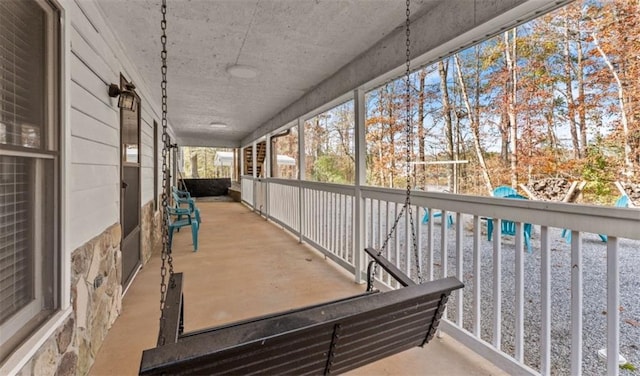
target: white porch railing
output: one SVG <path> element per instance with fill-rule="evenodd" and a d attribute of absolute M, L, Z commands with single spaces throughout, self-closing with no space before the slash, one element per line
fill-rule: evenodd
<path fill-rule="evenodd" d="M 620 313 L 621 299 L 620 278 L 637 282 L 638 277 L 631 273 L 620 274 L 619 253 L 633 248 L 640 253 L 640 210 L 423 192 L 412 192 L 412 199 L 419 260 L 425 281 L 453 275 L 466 284 L 466 288 L 452 297 L 441 329 L 508 372 L 515 374 L 586 373 L 615 375 L 619 372 L 617 356 L 608 357 L 606 365 L 597 359 L 597 349 L 606 348 L 607 354 L 618 354 L 620 350 Z M 404 201 L 404 191 L 371 187 L 360 187 L 293 180 L 242 178 L 243 201 L 252 207 L 254 185 L 263 185 L 267 192 L 266 216 L 283 226 L 354 274 L 358 281 L 366 263 L 363 248 L 369 246 L 379 248 Z M 385 252 L 386 258 L 414 278 L 418 278 L 414 255 L 409 254 L 411 238 L 406 215 L 401 221 Z M 517 233 L 513 241 L 500 235 L 500 218 L 516 222 Z M 534 224 L 531 254 L 525 252 L 523 231 L 524 223 Z M 493 218 L 495 234 L 491 243 L 486 238 L 486 218 Z M 571 244 L 567 243 L 559 236 L 563 227 L 572 230 Z M 377 281 L 392 287 L 396 287 L 388 275 L 380 274 Z M 362 223 L 356 223 L 356 207 L 363 207 Z M 601 243 L 594 234 L 608 235 L 607 243 Z M 455 223 L 450 229 L 446 224 L 450 213 Z M 588 291 L 589 306 L 584 303 L 584 290 Z M 356 234 L 363 234 L 364 244 L 359 244 Z M 625 301 L 621 306 L 639 304 L 634 301 Z M 362 199 L 360 205 L 356 202 L 357 192 Z M 423 224 L 425 209 L 430 213 Z M 584 260 L 587 247 L 589 263 Z M 442 213 L 442 217 L 434 218 L 435 213 Z"/>

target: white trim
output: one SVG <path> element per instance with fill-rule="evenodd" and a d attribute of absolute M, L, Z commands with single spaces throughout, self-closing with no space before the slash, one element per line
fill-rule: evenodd
<path fill-rule="evenodd" d="M 62 51 L 60 51 L 60 71 L 62 75 L 59 88 L 60 102 L 60 122 L 59 127 L 60 143 L 59 147 L 60 169 L 59 181 L 61 202 L 59 207 L 60 241 L 60 282 L 61 286 L 59 306 L 63 310 L 71 307 L 71 254 L 73 250 L 68 248 L 70 244 L 71 234 L 70 206 L 71 198 L 71 153 L 70 149 L 72 136 L 70 122 L 71 104 L 70 91 L 67 86 L 71 81 L 71 34 L 72 29 L 70 15 L 67 11 L 69 0 L 57 0 L 60 11 L 60 44 Z"/>
<path fill-rule="evenodd" d="M 4 149 L 0 151 L 0 155 L 6 156 L 21 157 L 32 158 L 52 160 L 55 159 L 55 156 L 48 152 L 39 152 L 34 150 L 33 152 L 28 151 L 8 150 Z"/>
<path fill-rule="evenodd" d="M 58 312 L 50 319 L 27 340 L 20 345 L 7 359 L 0 367 L 0 374 L 5 375 L 12 376 L 18 373 L 25 365 L 36 353 L 40 348 L 53 334 L 72 313 L 72 307 L 67 308 Z"/>

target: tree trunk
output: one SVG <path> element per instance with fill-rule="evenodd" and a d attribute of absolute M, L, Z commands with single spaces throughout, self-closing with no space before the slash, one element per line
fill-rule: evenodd
<path fill-rule="evenodd" d="M 396 131 L 395 126 L 394 107 L 393 94 L 395 87 L 389 87 L 387 90 L 388 98 L 387 107 L 389 119 L 388 129 L 389 131 L 390 165 L 391 163 L 390 180 L 390 186 L 392 189 L 395 185 L 396 167 L 395 139 L 395 133 Z"/>
<path fill-rule="evenodd" d="M 460 89 L 463 101 L 467 110 L 469 117 L 474 148 L 481 172 L 483 181 L 487 190 L 490 195 L 493 190 L 492 184 L 484 158 L 482 148 L 480 143 L 479 124 L 477 114 L 480 111 L 476 108 L 474 112 L 472 110 L 470 101 L 468 95 L 468 90 L 461 71 L 461 65 L 457 53 L 454 57 Z"/>
<path fill-rule="evenodd" d="M 517 141 L 517 116 L 516 112 L 517 90 L 516 53 L 516 47 L 517 29 L 513 28 L 513 41 L 510 42 L 509 31 L 505 32 L 504 36 L 505 46 L 505 55 L 510 81 L 509 90 L 507 93 L 507 110 L 509 121 L 509 135 L 510 151 L 509 155 L 510 167 L 511 186 L 515 188 L 518 184 L 517 161 L 517 154 L 518 150 Z"/>
<path fill-rule="evenodd" d="M 190 157 L 191 161 L 191 177 L 194 178 L 199 178 L 198 169 L 198 149 L 194 147 L 191 151 Z"/>
<path fill-rule="evenodd" d="M 425 96 L 424 92 L 425 88 L 426 68 L 422 68 L 419 73 L 419 82 L 418 105 L 418 121 L 419 119 L 418 128 L 418 162 L 425 162 L 425 129 L 424 131 L 425 116 L 424 112 Z M 416 180 L 417 179 L 416 185 L 420 187 L 424 188 L 426 184 L 426 177 L 425 179 L 426 168 L 426 164 L 418 164 Z"/>
<path fill-rule="evenodd" d="M 443 113 L 447 152 L 449 160 L 453 160 L 453 128 L 451 112 L 451 105 L 448 92 L 447 82 L 448 60 L 446 66 L 443 61 L 438 62 L 438 69 L 440 77 L 441 96 L 442 96 Z M 453 163 L 447 167 L 447 181 L 448 189 L 452 191 L 453 185 Z"/>
<path fill-rule="evenodd" d="M 629 128 L 626 110 L 625 102 L 624 87 L 620 79 L 617 71 L 606 54 L 601 47 L 599 41 L 595 32 L 593 32 L 592 37 L 596 48 L 602 57 L 613 76 L 616 83 L 617 89 L 618 104 L 620 111 L 621 121 L 623 129 L 624 155 L 625 170 L 624 174 L 628 180 L 634 175 L 634 167 L 630 157 L 631 153 L 631 149 L 629 141 Z"/>
<path fill-rule="evenodd" d="M 566 9 L 564 12 L 564 35 L 563 48 L 565 67 L 564 72 L 565 90 L 565 95 L 567 100 L 568 114 L 571 138 L 572 141 L 574 158 L 577 159 L 581 158 L 580 152 L 580 148 L 577 130 L 576 117 L 576 107 L 573 95 L 572 81 L 572 70 L 570 46 L 569 23 L 569 17 Z"/>
<path fill-rule="evenodd" d="M 584 65 L 584 61 L 582 48 L 582 42 L 579 37 L 577 40 L 577 69 L 578 91 L 578 110 L 580 133 L 581 155 L 586 158 L 587 152 L 587 130 L 586 109 L 585 92 L 584 71 L 583 73 Z"/>

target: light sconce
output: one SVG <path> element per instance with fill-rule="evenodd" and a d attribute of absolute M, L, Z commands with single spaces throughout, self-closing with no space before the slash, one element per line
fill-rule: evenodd
<path fill-rule="evenodd" d="M 114 98 L 119 96 L 118 103 L 118 108 L 126 109 L 131 111 L 135 111 L 136 107 L 137 99 L 135 92 L 135 86 L 131 83 L 124 83 L 124 89 L 120 89 L 118 85 L 114 84 L 110 84 L 108 91 L 109 96 Z"/>

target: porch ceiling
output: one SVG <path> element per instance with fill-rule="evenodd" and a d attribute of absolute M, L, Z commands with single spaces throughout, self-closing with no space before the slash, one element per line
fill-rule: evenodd
<path fill-rule="evenodd" d="M 169 119 L 178 139 L 208 139 L 210 145 L 237 144 L 249 134 L 393 31 L 404 24 L 406 0 L 168 0 L 168 63 Z M 100 7 L 131 61 L 139 71 L 145 84 L 152 92 L 152 99 L 160 104 L 160 0 L 97 0 Z M 227 73 L 226 68 L 235 64 L 248 65 L 257 68 L 258 76 L 252 79 L 236 78 Z M 445 0 L 412 0 L 412 12 L 417 16 L 426 13 Z M 225 123 L 229 126 L 223 129 L 210 127 L 210 123 Z"/>

